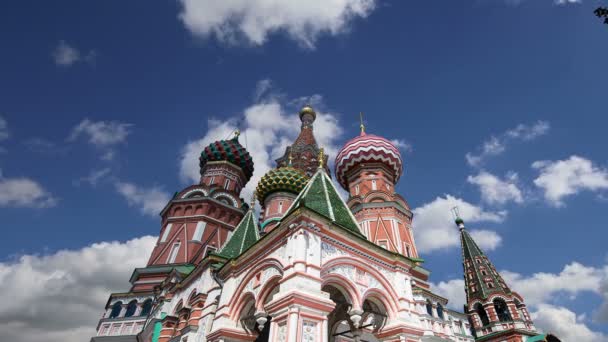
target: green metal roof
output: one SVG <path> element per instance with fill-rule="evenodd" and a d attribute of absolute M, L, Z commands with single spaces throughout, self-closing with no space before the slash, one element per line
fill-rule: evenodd
<path fill-rule="evenodd" d="M 251 207 L 237 226 L 233 234 L 228 241 L 217 255 L 229 259 L 234 259 L 256 242 L 260 237 L 258 227 L 255 221 L 252 208 Z"/>
<path fill-rule="evenodd" d="M 511 293 L 510 289 L 499 274 L 493 272 L 495 269 L 493 265 L 476 243 L 465 228 L 461 228 L 461 240 L 466 282 L 465 286 L 467 289 L 467 301 L 472 298 L 477 298 L 486 299 L 490 293 L 500 292 L 507 293 Z M 466 274 L 469 270 L 466 265 L 466 261 L 469 261 L 471 269 L 473 273 L 473 280 L 467 279 Z M 475 283 L 478 289 L 478 291 L 474 293 L 469 293 L 469 286 L 466 285 L 471 282 Z M 494 288 L 489 288 L 486 281 L 483 279 L 488 277 L 491 278 Z M 482 265 L 487 271 L 485 277 L 481 271 Z M 475 261 L 479 258 L 479 262 Z"/>
<path fill-rule="evenodd" d="M 339 195 L 336 188 L 324 169 L 319 168 L 298 196 L 292 205 L 284 216 L 285 217 L 300 207 L 305 207 L 322 216 L 341 227 L 354 233 L 364 238 L 364 236 L 360 231 L 357 221 L 345 203 Z"/>
<path fill-rule="evenodd" d="M 526 342 L 537 342 L 546 341 L 546 334 L 539 334 L 541 335 L 531 336 L 526 339 Z"/>

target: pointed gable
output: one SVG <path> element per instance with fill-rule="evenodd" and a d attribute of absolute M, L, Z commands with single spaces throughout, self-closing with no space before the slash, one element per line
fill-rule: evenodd
<path fill-rule="evenodd" d="M 223 257 L 228 259 L 232 259 L 237 257 L 255 243 L 260 237 L 258 228 L 253 214 L 253 210 L 250 208 L 241 221 L 237 226 L 233 234 L 218 254 Z"/>
<path fill-rule="evenodd" d="M 298 208 L 303 207 L 307 208 L 320 215 L 328 219 L 332 222 L 343 228 L 364 238 L 364 236 L 360 231 L 359 226 L 356 219 L 346 204 L 339 195 L 333 183 L 323 168 L 319 168 L 295 200 L 284 216 L 286 217 Z"/>

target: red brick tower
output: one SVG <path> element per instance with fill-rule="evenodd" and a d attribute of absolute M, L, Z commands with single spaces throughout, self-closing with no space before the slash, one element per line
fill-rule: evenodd
<path fill-rule="evenodd" d="M 415 244 L 411 227 L 412 213 L 407 203 L 400 195 L 395 192 L 395 185 L 403 173 L 402 159 L 398 149 L 389 141 L 385 138 L 370 134 L 366 134 L 365 127 L 361 123 L 361 132 L 359 136 L 347 142 L 337 155 L 335 165 L 336 178 L 343 188 L 349 192 L 348 205 L 359 223 L 361 230 L 369 240 L 391 251 L 399 253 L 411 258 L 417 258 L 418 254 Z"/>
<path fill-rule="evenodd" d="M 269 171 L 263 176 L 257 186 L 257 196 L 262 208 L 260 215 L 261 228 L 267 233 L 276 226 L 296 197 L 306 184 L 310 176 L 316 172 L 319 164 L 318 159 L 320 149 L 314 136 L 313 125 L 317 115 L 311 106 L 307 105 L 299 111 L 299 116 L 302 123 L 300 133 L 292 145 L 287 147 L 284 155 L 276 160 L 277 168 Z M 329 176 L 327 165 L 327 156 L 323 156 L 323 164 L 325 170 Z"/>

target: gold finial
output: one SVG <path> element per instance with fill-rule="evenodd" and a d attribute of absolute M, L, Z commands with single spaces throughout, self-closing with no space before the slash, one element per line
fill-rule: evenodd
<path fill-rule="evenodd" d="M 365 127 L 363 123 L 363 112 L 360 112 L 360 125 L 361 135 L 365 134 Z"/>
<path fill-rule="evenodd" d="M 324 150 L 322 147 L 319 151 L 318 158 L 319 164 L 319 168 L 323 168 L 324 166 Z"/>
<path fill-rule="evenodd" d="M 241 133 L 239 128 L 237 128 L 236 130 L 235 128 L 234 134 L 234 138 L 238 138 L 240 136 L 240 132 Z"/>
<path fill-rule="evenodd" d="M 290 150 L 288 158 L 288 166 L 292 166 L 293 157 L 292 154 L 291 150 Z"/>
<path fill-rule="evenodd" d="M 255 206 L 255 202 L 257 193 L 258 192 L 254 191 L 251 198 L 250 205 L 250 209 L 253 209 Z"/>

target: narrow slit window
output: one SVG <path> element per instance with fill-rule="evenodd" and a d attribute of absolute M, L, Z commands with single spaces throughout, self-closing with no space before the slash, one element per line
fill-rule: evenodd
<path fill-rule="evenodd" d="M 160 241 L 161 243 L 166 241 L 171 231 L 172 225 L 172 223 L 170 223 L 166 226 Z"/>
<path fill-rule="evenodd" d="M 227 189 L 229 188 L 230 184 L 230 180 L 228 179 L 225 180 L 224 189 L 228 190 Z"/>
<path fill-rule="evenodd" d="M 169 264 L 174 263 L 177 257 L 179 250 L 180 245 L 181 244 L 178 243 L 174 244 L 167 260 L 167 264 Z"/>
<path fill-rule="evenodd" d="M 202 221 L 199 221 L 197 224 L 194 234 L 192 239 L 195 241 L 202 241 L 202 238 L 204 234 L 204 231 L 206 227 L 206 222 Z"/>
<path fill-rule="evenodd" d="M 372 190 L 377 190 L 377 184 L 375 179 L 373 179 L 372 182 Z"/>

